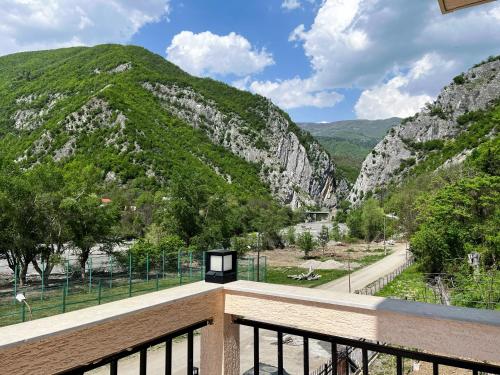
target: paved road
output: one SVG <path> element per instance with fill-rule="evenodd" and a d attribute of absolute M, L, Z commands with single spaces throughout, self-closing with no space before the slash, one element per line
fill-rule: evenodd
<path fill-rule="evenodd" d="M 351 292 L 361 289 L 382 277 L 391 273 L 406 262 L 407 256 L 406 245 L 399 243 L 390 248 L 393 253 L 370 265 L 354 272 L 350 276 Z M 322 289 L 340 292 L 344 292 L 349 293 L 349 276 L 343 277 L 317 287 L 318 289 Z"/>

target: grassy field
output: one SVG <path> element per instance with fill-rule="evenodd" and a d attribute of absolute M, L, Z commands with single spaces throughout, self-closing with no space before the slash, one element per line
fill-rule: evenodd
<path fill-rule="evenodd" d="M 329 282 L 344 276 L 348 274 L 348 271 L 344 270 L 315 270 L 315 273 L 321 275 L 321 278 L 317 280 L 305 281 L 301 280 L 301 281 L 288 278 L 288 275 L 297 275 L 301 273 L 307 273 L 306 269 L 298 267 L 267 267 L 267 275 L 266 282 L 271 283 L 305 287 L 312 288 Z M 385 257 L 383 249 L 374 249 L 372 254 L 367 255 L 360 259 L 356 259 L 356 263 L 360 264 L 364 267 L 377 261 Z M 321 258 L 319 260 L 324 261 L 332 258 Z"/>
<path fill-rule="evenodd" d="M 331 281 L 348 274 L 348 272 L 344 270 L 315 270 L 315 273 L 321 275 L 321 278 L 317 280 L 305 281 L 301 281 L 288 278 L 288 275 L 297 275 L 301 273 L 307 273 L 307 269 L 296 267 L 268 267 L 266 282 L 276 284 L 280 284 L 298 286 L 312 288 Z"/>
<path fill-rule="evenodd" d="M 375 295 L 385 297 L 391 297 L 411 300 L 423 302 L 439 303 L 438 297 L 434 293 L 432 289 L 428 287 L 424 279 L 424 275 L 418 269 L 418 264 L 414 264 L 409 267 L 383 288 Z"/>

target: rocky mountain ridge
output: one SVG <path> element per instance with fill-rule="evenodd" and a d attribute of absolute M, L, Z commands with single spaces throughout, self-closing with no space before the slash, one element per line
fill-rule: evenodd
<path fill-rule="evenodd" d="M 454 78 L 453 82 L 444 88 L 433 103 L 430 103 L 415 116 L 402 120 L 400 125 L 395 126 L 375 147 L 364 161 L 359 175 L 349 195 L 349 200 L 354 204 L 358 203 L 367 194 L 391 183 L 400 181 L 404 176 L 412 173 L 412 169 L 424 162 L 433 150 L 442 146 L 467 130 L 471 123 L 467 120 L 477 111 L 485 110 L 494 104 L 500 97 L 500 59 L 492 58 L 486 62 L 477 65 L 466 72 Z M 471 150 L 461 150 L 442 165 L 454 165 L 464 161 Z"/>

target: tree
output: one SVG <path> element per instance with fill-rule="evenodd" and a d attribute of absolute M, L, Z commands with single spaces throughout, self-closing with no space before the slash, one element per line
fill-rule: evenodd
<path fill-rule="evenodd" d="M 370 198 L 364 202 L 361 213 L 362 229 L 365 240 L 369 243 L 382 234 L 384 229 L 384 213 L 382 209 L 379 205 L 377 200 Z"/>
<path fill-rule="evenodd" d="M 304 254 L 306 258 L 308 257 L 310 252 L 314 250 L 316 248 L 317 244 L 312 235 L 309 231 L 306 231 L 299 235 L 297 239 L 297 243 L 301 250 L 304 251 Z"/>
<path fill-rule="evenodd" d="M 28 267 L 37 254 L 41 243 L 43 243 L 43 219 L 39 209 L 39 202 L 37 198 L 37 194 L 33 186 L 32 174 L 23 174 L 15 165 L 7 165 L 0 172 L 0 251 L 6 259 L 9 266 L 14 272 L 18 271 L 21 285 L 25 284 Z"/>
<path fill-rule="evenodd" d="M 324 225 L 321 228 L 321 230 L 318 237 L 319 243 L 321 245 L 323 256 L 325 252 L 325 248 L 329 241 L 330 237 L 328 226 Z"/>
<path fill-rule="evenodd" d="M 464 260 L 469 252 L 476 251 L 482 254 L 484 268 L 498 267 L 500 252 L 498 229 L 500 225 L 500 176 L 483 176 L 481 177 L 465 178 L 436 191 L 425 195 L 419 200 L 417 207 L 419 207 L 417 220 L 419 225 L 417 230 L 411 239 L 412 250 L 419 259 L 426 272 L 442 272 Z"/>
<path fill-rule="evenodd" d="M 293 226 L 291 226 L 287 228 L 286 236 L 286 240 L 289 246 L 291 245 L 295 245 L 296 241 L 296 234 L 295 227 Z"/>

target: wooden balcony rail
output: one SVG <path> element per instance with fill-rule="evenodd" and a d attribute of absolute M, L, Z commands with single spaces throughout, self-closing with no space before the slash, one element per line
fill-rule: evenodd
<path fill-rule="evenodd" d="M 0 328 L 0 372 L 8 374 L 37 374 L 70 373 L 80 374 L 109 362 L 111 375 L 118 373 L 118 359 L 136 352 L 140 354 L 139 374 L 145 374 L 147 366 L 147 347 L 166 341 L 165 362 L 165 373 L 170 375 L 169 358 L 171 338 L 184 333 L 188 335 L 188 360 L 186 367 L 188 374 L 193 374 L 193 329 L 200 329 L 200 374 L 207 375 L 227 374 L 231 375 L 240 374 L 239 324 L 254 326 L 254 362 L 259 364 L 259 328 L 275 330 L 278 338 L 285 333 L 302 336 L 304 340 L 304 374 L 308 373 L 308 338 L 318 339 L 332 343 L 332 353 L 337 353 L 337 344 L 360 348 L 363 352 L 362 374 L 368 374 L 367 352 L 374 351 L 395 355 L 399 375 L 402 358 L 412 358 L 432 362 L 437 373 L 440 364 L 470 369 L 473 375 L 481 371 L 500 374 L 500 313 L 492 311 L 452 307 L 386 299 L 377 297 L 242 281 L 222 285 L 200 282 L 51 317 Z M 277 352 L 278 373 L 282 373 L 287 364 L 283 362 L 283 347 L 278 339 Z"/>

